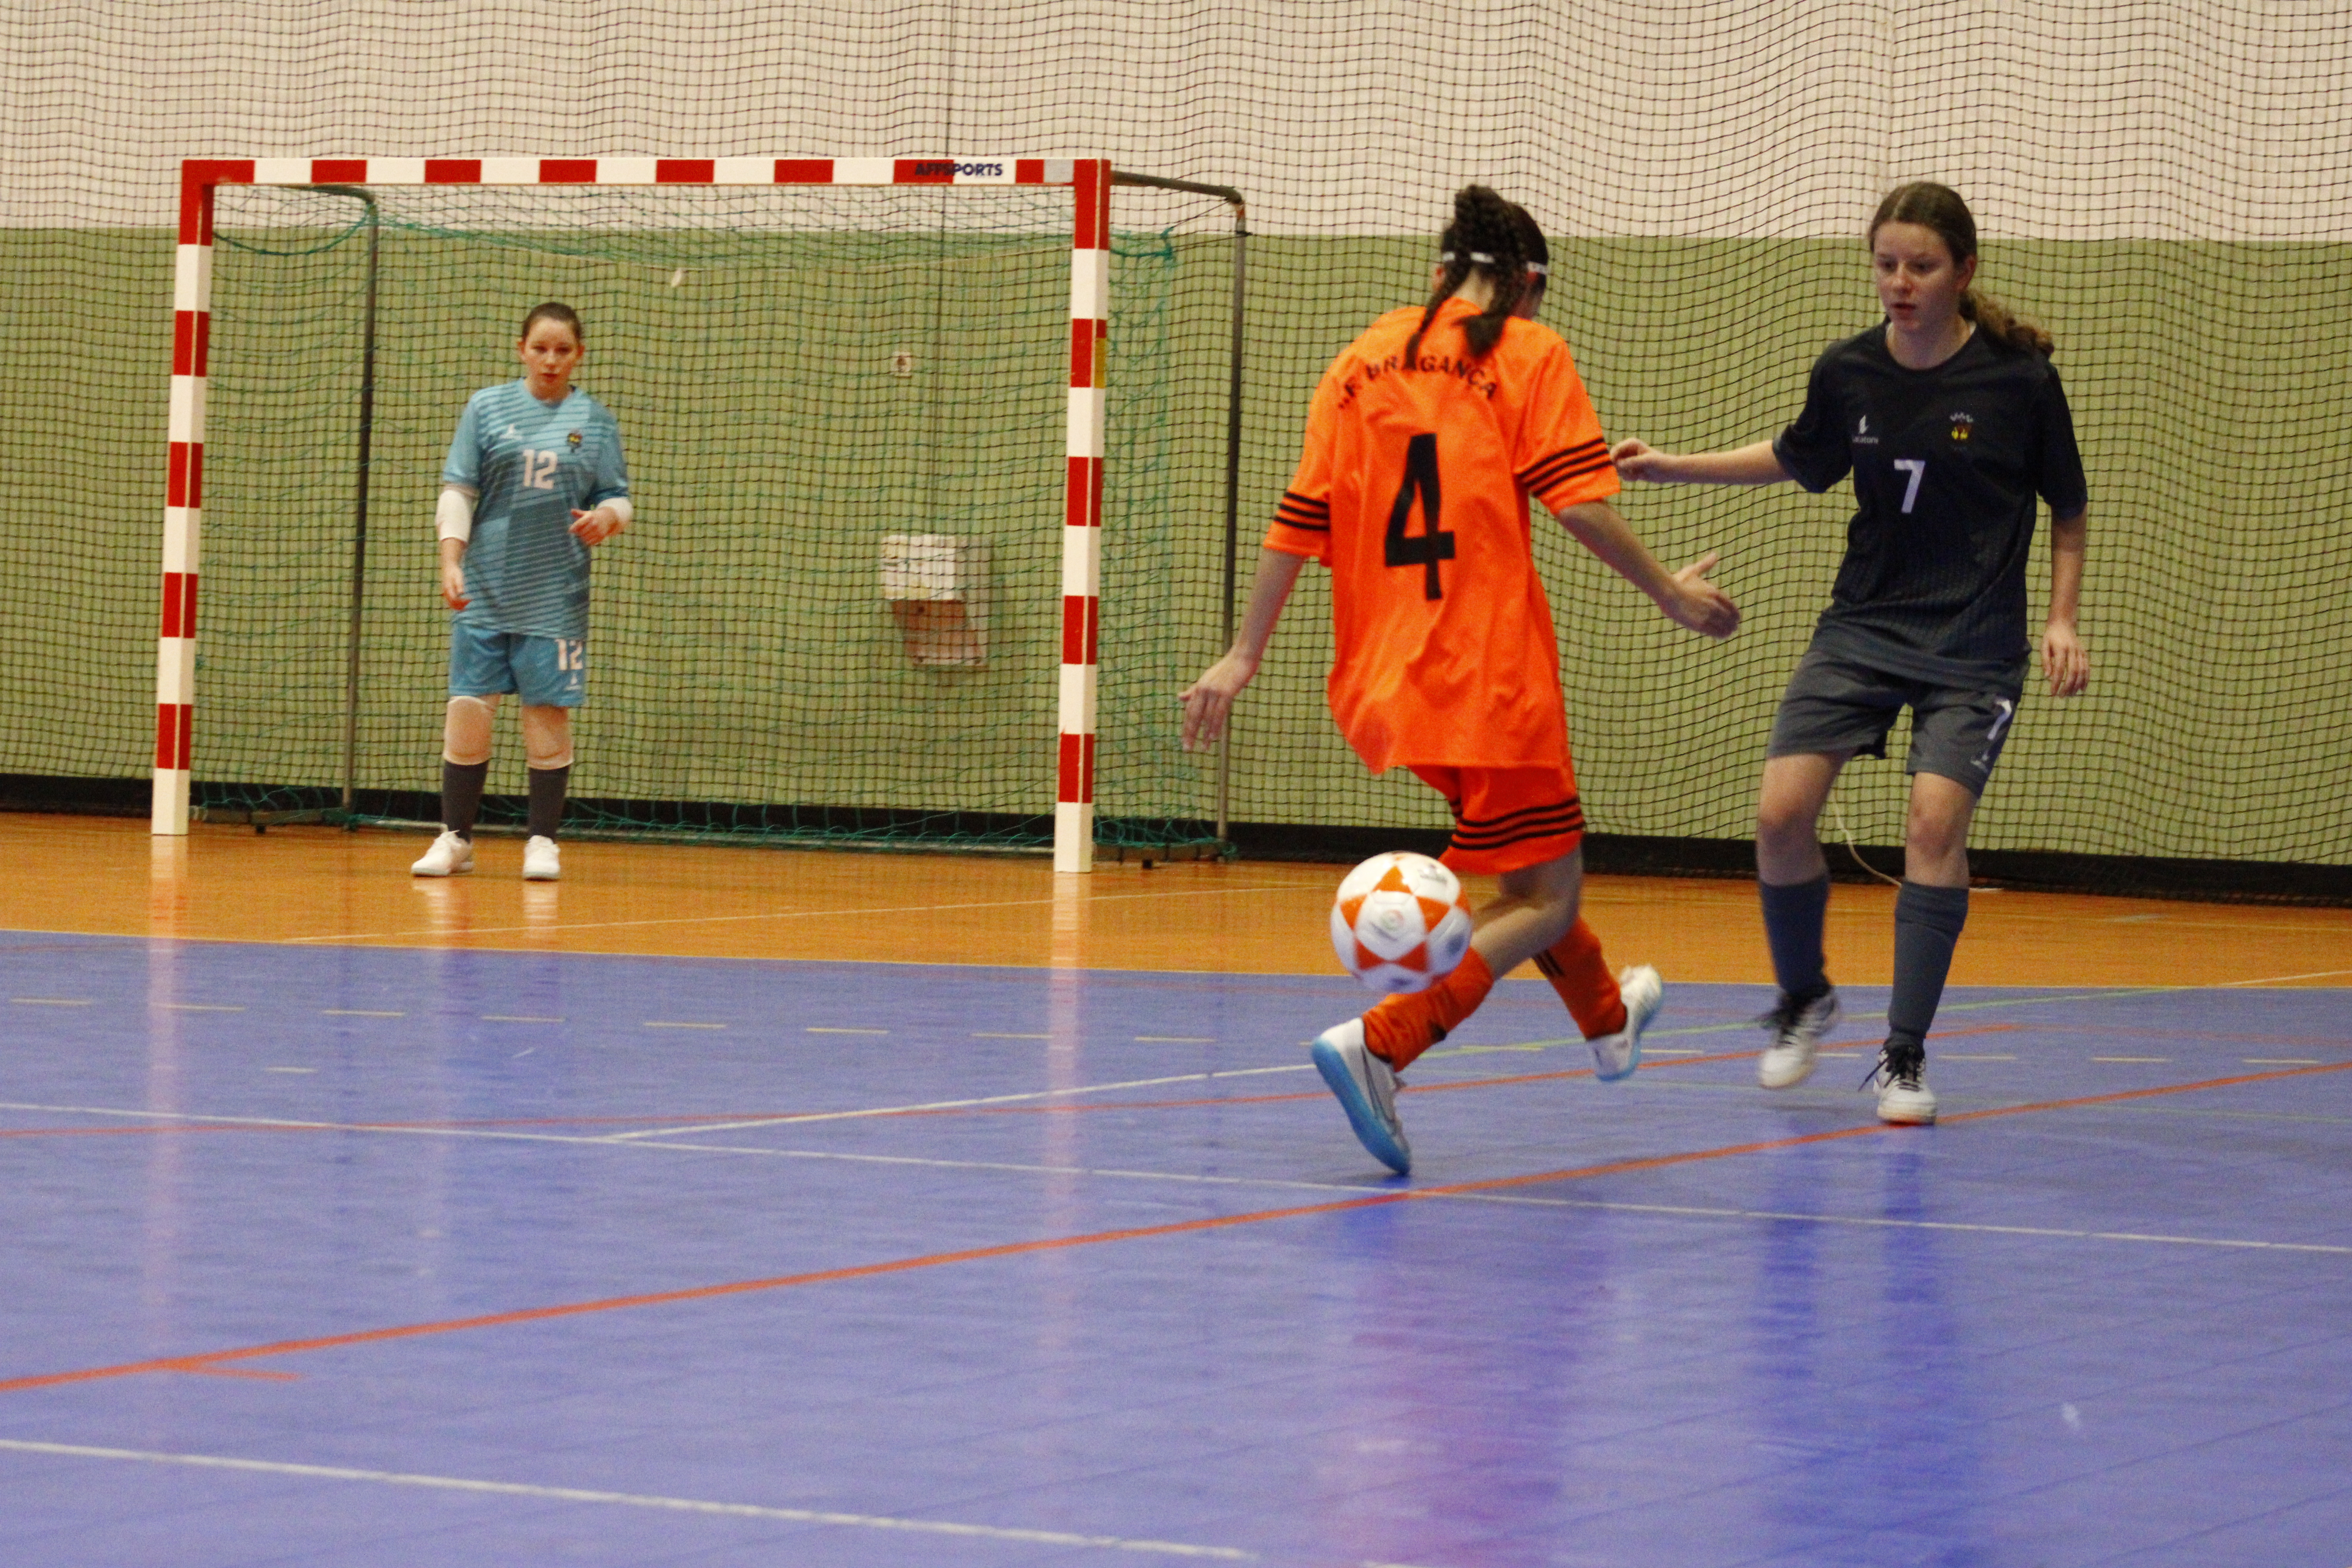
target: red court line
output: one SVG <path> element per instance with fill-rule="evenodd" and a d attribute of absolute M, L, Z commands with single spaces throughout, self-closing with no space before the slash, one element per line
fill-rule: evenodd
<path fill-rule="evenodd" d="M 145 1361 L 0 1380 L 0 1394 L 158 1373 L 207 1373 L 229 1363 L 592 1314 L 895 1275 L 939 1267 L 1222 1229 L 1532 1185 L 1643 1172 L 1849 1139 L 1916 1131 L 1874 1122 L 1798 1136 L 1513 1176 L 1403 1190 L 1331 1202 L 931 1254 L 873 1264 L 514 1310 Z M 1948 1123 L 1979 1121 L 2352 1070 L 2352 1062 L 2285 1069 L 1960 1113 L 1942 1119 Z"/>

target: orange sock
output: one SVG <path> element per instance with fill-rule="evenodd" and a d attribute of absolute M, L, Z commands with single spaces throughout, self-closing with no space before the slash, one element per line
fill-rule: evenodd
<path fill-rule="evenodd" d="M 1624 1029 L 1627 1016 L 1618 985 L 1602 955 L 1600 939 L 1580 916 L 1570 931 L 1547 951 L 1536 956 L 1535 963 L 1563 1001 L 1588 1040 Z"/>
<path fill-rule="evenodd" d="M 1486 1000 L 1495 981 L 1486 961 L 1473 947 L 1453 973 L 1423 993 L 1387 996 L 1362 1016 L 1367 1047 L 1401 1071 L 1427 1049 L 1443 1039 Z"/>

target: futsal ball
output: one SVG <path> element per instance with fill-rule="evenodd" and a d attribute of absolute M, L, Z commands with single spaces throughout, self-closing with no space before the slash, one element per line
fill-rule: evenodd
<path fill-rule="evenodd" d="M 1386 852 L 1368 859 L 1349 874 L 1337 891 L 1330 916 L 1331 941 L 1341 963 L 1369 988 L 1388 993 L 1418 993 L 1451 973 L 1467 953 L 1472 933 L 1471 910 L 1455 875 L 1437 860 L 1412 852 Z"/>

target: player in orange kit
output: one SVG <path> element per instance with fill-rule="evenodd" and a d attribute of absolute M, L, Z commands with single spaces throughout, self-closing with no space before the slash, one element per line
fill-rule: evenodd
<path fill-rule="evenodd" d="M 1455 870 L 1500 874 L 1500 896 L 1475 911 L 1472 948 L 1454 972 L 1423 993 L 1390 997 L 1317 1040 L 1314 1059 L 1367 1149 L 1400 1174 L 1410 1170 L 1410 1150 L 1395 1109 L 1396 1076 L 1481 1005 L 1496 979 L 1533 958 L 1593 1046 L 1601 1079 L 1624 1078 L 1638 1065 L 1642 1032 L 1663 1001 L 1660 977 L 1647 965 L 1612 975 L 1592 930 L 1580 919 L 1582 814 L 1570 756 L 1552 620 L 1533 559 L 1528 498 L 1540 501 L 1577 540 L 1650 596 L 1675 623 L 1719 639 L 1737 629 L 1738 607 L 1706 578 L 1715 554 L 1670 574 L 1605 500 L 1620 488 L 1608 447 L 1565 342 L 1533 321 L 1546 285 L 1549 247 L 1531 216 L 1488 188 L 1472 184 L 1457 195 L 1426 305 L 1386 313 L 1332 362 L 1312 401 L 1304 456 L 1265 539 L 1249 605 L 1231 650 L 1182 694 L 1186 745 L 1212 743 L 1253 676 L 1305 560 L 1330 567 L 1337 652 L 1327 691 L 1340 730 L 1373 772 L 1402 764 L 1447 797 L 1456 824 L 1444 860 Z"/>

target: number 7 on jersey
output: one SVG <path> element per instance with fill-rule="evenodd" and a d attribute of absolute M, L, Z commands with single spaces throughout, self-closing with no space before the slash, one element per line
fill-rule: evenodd
<path fill-rule="evenodd" d="M 1896 470 L 1906 472 L 1908 477 L 1900 508 L 1900 513 L 1912 514 L 1927 465 L 1925 459 L 1895 459 L 1892 465 Z"/>

